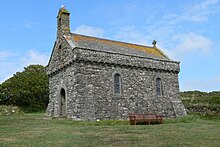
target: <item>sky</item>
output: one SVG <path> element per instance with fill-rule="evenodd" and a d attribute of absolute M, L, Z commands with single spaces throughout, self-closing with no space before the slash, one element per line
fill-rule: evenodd
<path fill-rule="evenodd" d="M 220 0 L 126 0 L 18 0 L 2 0 L 0 12 L 0 84 L 17 72 L 21 72 L 25 67 L 31 64 L 40 64 L 46 66 L 50 57 L 56 37 L 56 19 L 58 11 L 61 5 L 65 5 L 67 10 L 71 13 L 70 22 L 71 32 L 114 40 L 122 41 L 150 46 L 154 38 L 157 42 L 157 47 L 167 54 L 171 59 L 181 62 L 180 66 L 179 81 L 181 91 L 197 90 L 207 92 L 220 90 L 220 35 Z"/>

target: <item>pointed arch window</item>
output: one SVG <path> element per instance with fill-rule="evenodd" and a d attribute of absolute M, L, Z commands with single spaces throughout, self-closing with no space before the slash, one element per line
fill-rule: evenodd
<path fill-rule="evenodd" d="M 121 75 L 117 73 L 114 75 L 114 93 L 116 94 L 120 94 L 121 92 Z"/>
<path fill-rule="evenodd" d="M 156 92 L 158 96 L 162 95 L 162 83 L 160 78 L 157 78 L 156 81 Z"/>

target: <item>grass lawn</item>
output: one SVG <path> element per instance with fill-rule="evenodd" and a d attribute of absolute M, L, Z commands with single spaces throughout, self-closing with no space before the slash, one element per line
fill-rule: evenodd
<path fill-rule="evenodd" d="M 43 147 L 54 146 L 52 147 L 61 146 L 125 146 L 188 146 L 213 146 L 220 147 L 220 119 L 210 119 L 212 120 L 203 119 L 197 116 L 187 116 L 187 117 L 175 120 L 166 120 L 165 124 L 157 125 L 146 125 L 130 126 L 127 121 L 111 121 L 89 122 L 76 122 L 71 120 L 53 119 L 45 119 L 43 114 L 35 114 L 26 114 L 18 116 L 0 116 L 0 146 L 36 146 Z"/>

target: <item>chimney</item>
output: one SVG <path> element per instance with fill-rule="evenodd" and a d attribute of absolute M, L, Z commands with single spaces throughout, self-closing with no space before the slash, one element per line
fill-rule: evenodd
<path fill-rule="evenodd" d="M 64 5 L 62 5 L 62 6 L 59 10 L 57 18 L 57 37 L 64 35 L 68 35 L 70 32 L 70 14 L 68 10 L 67 11 Z"/>

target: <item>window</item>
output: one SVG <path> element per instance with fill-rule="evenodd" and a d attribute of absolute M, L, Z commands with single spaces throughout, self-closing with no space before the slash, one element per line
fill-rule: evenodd
<path fill-rule="evenodd" d="M 61 18 L 59 18 L 58 21 L 58 26 L 60 30 L 61 27 Z"/>
<path fill-rule="evenodd" d="M 60 44 L 58 48 L 61 49 L 62 47 Z"/>
<path fill-rule="evenodd" d="M 156 92 L 158 96 L 162 95 L 162 83 L 160 78 L 157 78 L 156 81 Z"/>
<path fill-rule="evenodd" d="M 121 78 L 120 74 L 116 73 L 114 76 L 114 90 L 115 94 L 120 94 L 121 92 Z"/>
<path fill-rule="evenodd" d="M 61 51 L 62 47 L 60 44 L 58 48 L 59 50 L 58 51 L 58 55 L 59 61 L 61 61 L 62 55 L 62 49 Z"/>

